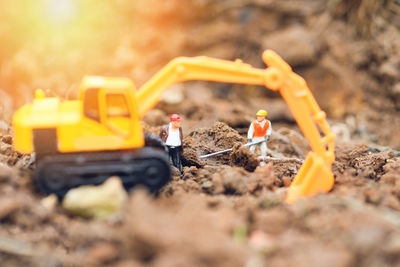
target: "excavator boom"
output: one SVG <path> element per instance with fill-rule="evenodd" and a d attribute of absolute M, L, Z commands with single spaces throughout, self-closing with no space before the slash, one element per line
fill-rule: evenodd
<path fill-rule="evenodd" d="M 143 116 L 158 103 L 161 95 L 170 85 L 181 82 L 193 80 L 199 80 L 220 82 L 246 84 L 260 85 L 264 84 L 265 77 L 269 75 L 269 70 L 253 68 L 250 64 L 246 64 L 239 60 L 233 61 L 235 62 L 201 56 L 189 58 L 185 57 L 180 57 L 173 60 L 162 69 L 138 90 L 137 98 L 140 104 L 139 109 L 139 115 Z"/>
<path fill-rule="evenodd" d="M 263 85 L 272 90 L 278 90 L 288 105 L 295 119 L 310 145 L 312 149 L 288 190 L 286 198 L 290 204 L 301 197 L 314 195 L 320 192 L 328 192 L 333 186 L 334 180 L 331 168 L 334 158 L 334 142 L 335 136 L 331 131 L 326 120 L 326 115 L 319 107 L 303 78 L 293 72 L 290 66 L 272 50 L 266 50 L 263 54 L 263 59 L 268 68 L 264 69 L 255 68 L 238 60 L 234 61 L 229 61 L 205 57 L 187 58 L 183 57 L 174 59 L 139 89 L 137 96 L 139 105 L 138 110 L 141 117 L 158 103 L 161 95 L 171 84 L 192 80 L 200 80 L 231 83 Z"/>

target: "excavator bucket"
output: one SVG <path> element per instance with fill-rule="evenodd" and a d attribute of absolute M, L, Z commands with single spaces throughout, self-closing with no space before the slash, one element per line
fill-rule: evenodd
<path fill-rule="evenodd" d="M 286 196 L 286 200 L 289 204 L 293 203 L 298 199 L 302 197 L 312 196 L 320 193 L 324 193 L 329 191 L 333 186 L 334 182 L 334 178 L 330 169 L 330 167 L 325 164 L 322 158 L 318 156 L 314 153 L 310 152 L 306 159 L 289 188 Z"/>
<path fill-rule="evenodd" d="M 268 67 L 269 75 L 266 80 L 266 86 L 274 90 L 279 89 L 282 96 L 288 105 L 301 130 L 311 146 L 313 152 L 309 153 L 304 164 L 300 169 L 292 184 L 289 188 L 286 198 L 288 203 L 294 203 L 299 197 L 311 196 L 323 192 L 327 192 L 333 187 L 334 181 L 333 175 L 331 171 L 332 162 L 334 161 L 334 144 L 335 134 L 331 131 L 326 119 L 326 114 L 320 108 L 315 100 L 304 79 L 292 71 L 291 67 L 277 54 L 273 51 L 267 49 L 263 54 L 263 59 Z"/>

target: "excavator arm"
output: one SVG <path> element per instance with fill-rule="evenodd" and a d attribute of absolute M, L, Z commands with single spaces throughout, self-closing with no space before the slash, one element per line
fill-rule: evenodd
<path fill-rule="evenodd" d="M 327 192 L 333 187 L 334 179 L 331 169 L 334 158 L 334 142 L 335 136 L 331 131 L 326 120 L 326 115 L 319 107 L 303 78 L 293 72 L 291 68 L 281 57 L 271 50 L 266 50 L 263 54 L 263 60 L 269 68 L 263 69 L 257 69 L 238 60 L 234 61 L 229 61 L 205 57 L 184 58 L 184 57 L 174 59 L 138 90 L 139 113 L 141 117 L 158 103 L 161 95 L 171 84 L 192 80 L 200 80 L 231 83 L 262 85 L 272 90 L 278 90 L 288 105 L 298 125 L 311 146 L 312 150 L 307 157 L 288 190 L 286 200 L 291 203 L 304 196 L 310 196 L 322 192 Z"/>

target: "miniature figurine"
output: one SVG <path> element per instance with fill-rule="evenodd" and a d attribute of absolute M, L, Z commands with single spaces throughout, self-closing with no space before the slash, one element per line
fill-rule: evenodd
<path fill-rule="evenodd" d="M 181 160 L 182 150 L 182 143 L 183 137 L 181 125 L 181 119 L 178 114 L 172 114 L 170 117 L 170 124 L 162 126 L 160 133 L 160 137 L 164 142 L 168 148 L 170 157 L 174 166 L 179 170 L 181 174 L 181 179 L 183 175 Z"/>
<path fill-rule="evenodd" d="M 260 142 L 262 143 L 255 144 L 250 146 L 250 150 L 253 154 L 257 146 L 259 146 L 261 151 L 261 155 L 264 159 L 267 155 L 267 147 L 266 143 L 270 138 L 270 137 L 272 130 L 271 122 L 270 121 L 266 119 L 267 114 L 267 110 L 259 110 L 256 114 L 257 118 L 256 120 L 252 122 L 249 128 L 248 133 L 248 143 L 256 142 Z M 264 165 L 264 162 L 261 162 L 260 165 Z"/>

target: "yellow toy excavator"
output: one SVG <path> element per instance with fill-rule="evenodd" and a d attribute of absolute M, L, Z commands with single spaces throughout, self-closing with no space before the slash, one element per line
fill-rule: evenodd
<path fill-rule="evenodd" d="M 202 80 L 231 83 L 263 85 L 272 90 L 279 90 L 312 149 L 289 189 L 286 198 L 290 204 L 300 197 L 314 195 L 320 192 L 327 192 L 332 188 L 334 181 L 331 168 L 334 158 L 334 141 L 335 137 L 326 121 L 326 115 L 319 107 L 303 79 L 292 71 L 291 67 L 274 52 L 267 49 L 263 54 L 263 59 L 268 68 L 260 70 L 238 60 L 229 61 L 205 57 L 181 58 L 174 59 L 136 92 L 131 80 L 124 78 L 84 77 L 79 90 L 79 99 L 61 102 L 58 98 L 45 97 L 42 91 L 37 91 L 33 102 L 20 108 L 13 117 L 15 149 L 22 153 L 36 152 L 37 162 L 34 179 L 39 188 L 45 193 L 55 193 L 61 197 L 71 188 L 86 184 L 100 184 L 112 175 L 120 176 L 126 189 L 141 183 L 155 192 L 169 182 L 170 176 L 169 162 L 166 154 L 156 148 L 146 147 L 144 143 L 154 143 L 154 140 L 145 140 L 139 119 L 158 103 L 161 95 L 171 84 L 191 80 Z"/>

